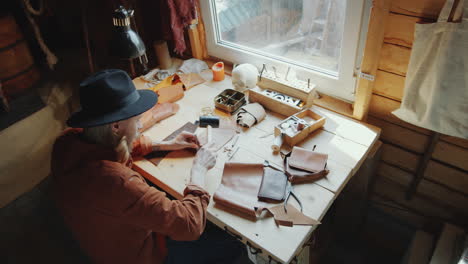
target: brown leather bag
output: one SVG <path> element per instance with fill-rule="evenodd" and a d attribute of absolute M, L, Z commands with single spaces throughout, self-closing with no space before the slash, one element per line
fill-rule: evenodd
<path fill-rule="evenodd" d="M 326 168 L 326 163 L 329 155 L 312 151 L 297 147 L 294 147 L 292 152 L 285 154 L 282 153 L 284 162 L 284 167 L 285 173 L 292 184 L 309 182 L 313 182 L 325 177 L 330 172 Z"/>

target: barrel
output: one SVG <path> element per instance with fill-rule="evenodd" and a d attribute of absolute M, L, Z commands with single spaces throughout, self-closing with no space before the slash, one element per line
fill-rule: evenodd
<path fill-rule="evenodd" d="M 40 74 L 34 63 L 34 61 L 25 39 L 14 19 L 10 14 L 6 16 L 0 17 L 0 80 L 2 84 L 3 92 L 8 99 L 13 99 L 18 97 L 34 85 L 40 78 Z"/>

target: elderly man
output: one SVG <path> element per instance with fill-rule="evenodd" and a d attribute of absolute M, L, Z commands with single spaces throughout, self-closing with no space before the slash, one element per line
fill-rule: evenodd
<path fill-rule="evenodd" d="M 203 232 L 206 224 L 207 207 L 210 199 L 209 194 L 203 189 L 206 172 L 215 165 L 216 156 L 208 147 L 199 149 L 195 157 L 189 182 L 184 191 L 184 197 L 181 201 L 168 199 L 164 193 L 149 186 L 141 175 L 131 169 L 132 157 L 141 156 L 155 150 L 174 150 L 186 148 L 199 148 L 197 137 L 188 133 L 183 133 L 171 141 L 161 142 L 153 142 L 147 138 L 138 134 L 140 115 L 157 104 L 157 95 L 149 90 L 136 90 L 129 76 L 122 70 L 104 70 L 89 77 L 80 84 L 80 92 L 81 110 L 73 114 L 67 122 L 71 129 L 66 130 L 57 140 L 54 146 L 52 157 L 52 172 L 54 180 L 57 205 L 65 221 L 82 248 L 95 263 L 162 263 L 165 257 L 164 236 L 169 237 L 169 250 L 166 262 L 176 263 L 180 256 L 194 260 L 199 259 L 199 263 L 211 263 L 198 256 L 187 256 L 186 252 L 203 254 L 199 245 L 186 244 L 181 247 L 183 252 L 173 252 L 172 245 L 179 245 L 174 241 L 197 240 Z"/>

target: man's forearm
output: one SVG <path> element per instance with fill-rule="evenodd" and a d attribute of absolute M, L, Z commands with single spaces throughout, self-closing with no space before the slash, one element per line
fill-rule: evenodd
<path fill-rule="evenodd" d="M 194 184 L 199 186 L 203 188 L 205 187 L 205 178 L 207 171 L 207 169 L 206 168 L 196 164 L 194 164 L 191 170 L 191 175 L 190 184 Z"/>
<path fill-rule="evenodd" d="M 152 150 L 155 151 L 168 151 L 172 150 L 173 146 L 172 142 L 170 141 L 153 141 Z"/>

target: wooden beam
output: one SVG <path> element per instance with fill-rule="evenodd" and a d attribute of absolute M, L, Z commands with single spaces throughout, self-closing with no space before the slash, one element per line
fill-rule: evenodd
<path fill-rule="evenodd" d="M 415 177 L 411 183 L 406 194 L 406 197 L 408 200 L 412 198 L 417 189 L 419 184 L 424 176 L 425 171 L 427 167 L 428 163 L 431 158 L 432 154 L 433 153 L 437 143 L 438 143 L 440 137 L 440 133 L 436 132 L 434 132 L 431 136 L 430 142 L 422 158 L 419 162 Z"/>
<path fill-rule="evenodd" d="M 206 40 L 206 34 L 204 21 L 202 16 L 201 15 L 200 4 L 198 0 L 197 1 L 197 14 L 198 18 L 197 31 L 200 45 L 201 51 L 201 57 L 204 59 L 208 58 L 208 54 Z"/>
<path fill-rule="evenodd" d="M 192 55 L 194 58 L 202 60 L 203 58 L 203 54 L 202 47 L 200 41 L 198 29 L 198 20 L 194 20 L 189 27 L 188 32 L 190 42 L 191 46 Z"/>
<path fill-rule="evenodd" d="M 375 76 L 379 62 L 379 57 L 384 37 L 384 32 L 390 6 L 390 0 L 374 0 L 370 16 L 369 25 L 362 64 L 360 69 L 362 73 L 369 74 Z M 353 114 L 356 119 L 361 120 L 366 118 L 371 98 L 374 81 L 368 80 L 363 78 L 359 78 L 357 86 Z"/>

